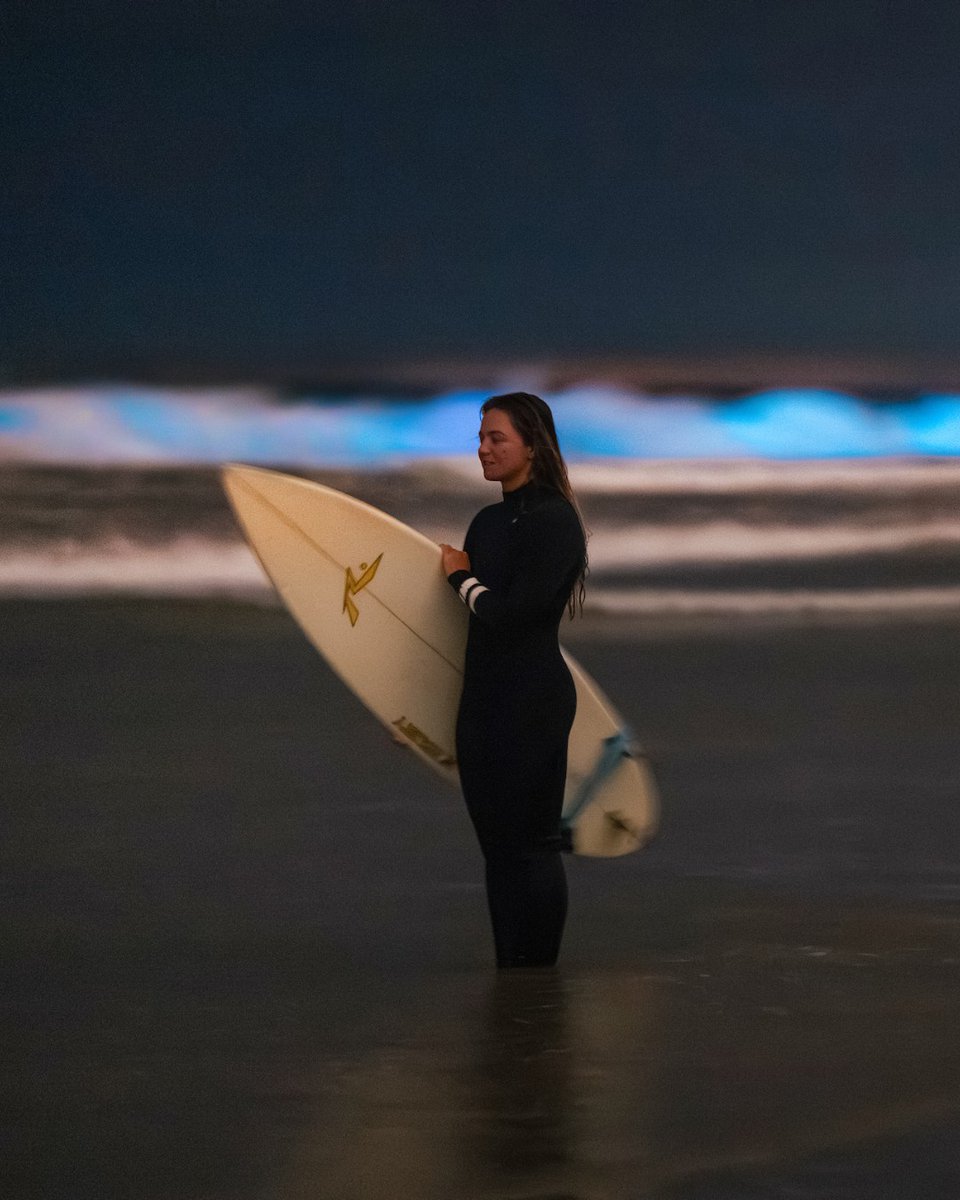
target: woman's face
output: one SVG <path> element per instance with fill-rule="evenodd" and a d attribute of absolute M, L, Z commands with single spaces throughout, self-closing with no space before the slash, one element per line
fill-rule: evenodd
<path fill-rule="evenodd" d="M 487 411 L 483 416 L 480 428 L 478 454 L 486 480 L 500 482 L 504 492 L 516 490 L 528 481 L 531 475 L 533 452 L 520 436 L 507 412 L 495 408 Z"/>

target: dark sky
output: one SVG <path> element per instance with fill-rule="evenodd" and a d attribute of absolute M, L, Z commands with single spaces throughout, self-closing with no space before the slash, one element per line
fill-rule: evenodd
<path fill-rule="evenodd" d="M 668 0 L 645 3 L 425 0 L 359 0 L 344 4 L 95 0 L 73 4 L 28 0 L 7 10 L 0 72 L 4 97 L 0 381 L 113 373 L 280 374 L 320 363 L 427 356 L 706 355 L 754 350 L 955 357 L 960 293 L 960 4 L 859 0 Z"/>

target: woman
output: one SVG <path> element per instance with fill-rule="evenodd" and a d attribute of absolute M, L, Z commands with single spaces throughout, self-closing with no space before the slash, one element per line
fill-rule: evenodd
<path fill-rule="evenodd" d="M 487 399 L 483 406 L 478 451 L 485 479 L 501 483 L 503 501 L 483 509 L 471 523 L 463 551 L 442 545 L 443 571 L 470 611 L 463 694 L 457 720 L 457 750 L 462 790 L 485 859 L 486 885 L 498 967 L 553 965 L 557 959 L 566 915 L 567 889 L 561 854 L 560 819 L 566 771 L 567 743 L 576 708 L 575 686 L 558 647 L 558 625 L 566 607 L 572 617 L 582 601 L 586 564 L 585 535 L 560 451 L 551 411 L 541 398 L 522 392 Z"/>

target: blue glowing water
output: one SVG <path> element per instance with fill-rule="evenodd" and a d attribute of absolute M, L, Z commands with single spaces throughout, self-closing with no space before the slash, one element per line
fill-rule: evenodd
<path fill-rule="evenodd" d="M 384 467 L 426 458 L 450 457 L 473 453 L 483 392 L 455 391 L 420 400 L 383 397 L 307 397 L 291 402 L 247 389 L 211 392 L 167 391 L 127 387 L 101 387 L 57 391 L 0 393 L 0 460 L 104 463 L 217 463 L 229 460 L 322 467 Z M 585 386 L 549 395 L 564 452 L 570 460 L 747 458 L 796 459 L 885 456 L 960 455 L 960 395 L 926 395 L 907 402 L 881 405 L 849 394 L 818 390 L 771 390 L 731 401 L 702 396 L 652 397 L 602 386 Z"/>

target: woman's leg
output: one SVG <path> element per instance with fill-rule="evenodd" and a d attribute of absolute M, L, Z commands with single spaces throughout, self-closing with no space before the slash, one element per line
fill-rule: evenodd
<path fill-rule="evenodd" d="M 558 956 L 567 913 L 568 896 L 559 830 L 566 766 L 565 748 L 550 761 L 540 763 L 534 780 L 528 772 L 519 789 L 501 787 L 484 791 L 482 800 L 468 804 L 484 855 L 487 897 L 495 944 L 498 967 L 554 965 Z"/>
<path fill-rule="evenodd" d="M 561 852 L 553 848 L 518 850 L 491 848 L 486 855 L 486 888 L 498 967 L 553 966 L 558 958 L 567 912 L 567 886 Z"/>
<path fill-rule="evenodd" d="M 484 857 L 487 896 L 498 967 L 554 965 L 558 956 L 567 913 L 567 884 L 561 853 L 560 822 L 566 774 L 568 733 L 573 719 L 575 696 L 571 680 L 569 704 L 563 709 L 556 705 L 550 729 L 542 712 L 529 735 L 521 737 L 515 721 L 506 723 L 514 737 L 494 736 L 488 724 L 469 720 L 461 708 L 457 739 L 463 793 Z"/>

